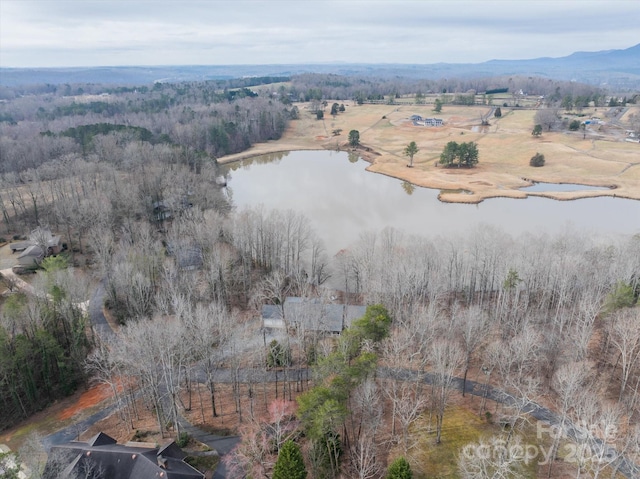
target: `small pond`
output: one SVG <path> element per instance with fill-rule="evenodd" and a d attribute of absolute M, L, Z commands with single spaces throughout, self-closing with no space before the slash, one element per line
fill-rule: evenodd
<path fill-rule="evenodd" d="M 572 192 L 576 191 L 605 190 L 612 189 L 609 187 L 604 187 L 575 184 L 565 183 L 555 183 L 535 182 L 531 186 L 520 188 L 520 191 L 529 192 Z"/>
<path fill-rule="evenodd" d="M 362 232 L 379 231 L 387 227 L 393 227 L 408 233 L 431 237 L 439 235 L 445 236 L 466 232 L 480 225 L 493 225 L 513 236 L 526 232 L 537 233 L 557 233 L 571 228 L 590 233 L 640 233 L 640 201 L 609 197 L 589 198 L 572 201 L 559 201 L 538 197 L 523 199 L 494 198 L 475 205 L 444 203 L 437 199 L 439 190 L 422 188 L 390 177 L 365 171 L 368 164 L 357 156 L 343 152 L 321 151 L 295 151 L 287 153 L 271 154 L 225 165 L 223 173 L 228 179 L 228 191 L 238 208 L 262 204 L 267 208 L 296 210 L 305 214 L 325 242 L 328 252 L 332 254 L 356 241 Z"/>

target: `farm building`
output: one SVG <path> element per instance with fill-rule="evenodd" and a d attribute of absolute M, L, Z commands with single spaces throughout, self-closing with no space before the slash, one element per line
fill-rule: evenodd
<path fill-rule="evenodd" d="M 409 118 L 415 126 L 421 126 L 436 127 L 443 126 L 443 120 L 439 118 L 423 118 L 419 115 L 413 115 Z"/>

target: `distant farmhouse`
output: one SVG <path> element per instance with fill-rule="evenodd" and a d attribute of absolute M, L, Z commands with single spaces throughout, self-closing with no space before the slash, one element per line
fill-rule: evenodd
<path fill-rule="evenodd" d="M 439 127 L 443 125 L 443 120 L 439 118 L 423 118 L 419 115 L 412 115 L 410 118 L 415 126 Z"/>
<path fill-rule="evenodd" d="M 151 479 L 155 478 L 172 479 L 204 479 L 204 475 L 184 461 L 186 454 L 173 442 L 161 447 L 145 443 L 128 443 L 124 445 L 117 444 L 116 440 L 103 433 L 99 433 L 87 442 L 73 441 L 66 444 L 52 447 L 43 475 L 43 479 L 56 479 L 62 477 L 97 477 L 115 479 Z"/>
<path fill-rule="evenodd" d="M 274 329 L 286 329 L 291 328 L 313 332 L 340 334 L 345 328 L 349 327 L 354 320 L 364 316 L 367 307 L 362 306 L 327 303 L 315 298 L 287 297 L 283 305 L 262 305 L 262 317 L 263 327 Z"/>

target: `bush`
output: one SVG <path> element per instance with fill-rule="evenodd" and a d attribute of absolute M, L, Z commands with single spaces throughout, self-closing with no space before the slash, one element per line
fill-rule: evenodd
<path fill-rule="evenodd" d="M 282 345 L 275 339 L 270 342 L 266 360 L 268 368 L 286 367 L 291 365 L 291 352 L 287 345 Z"/>
<path fill-rule="evenodd" d="M 530 159 L 530 166 L 535 167 L 540 167 L 544 166 L 545 162 L 545 159 L 543 154 L 537 153 Z"/>
<path fill-rule="evenodd" d="M 175 441 L 177 446 L 181 448 L 185 447 L 189 444 L 190 440 L 190 435 L 186 432 L 181 432 L 179 436 Z"/>
<path fill-rule="evenodd" d="M 389 467 L 387 472 L 386 479 L 412 479 L 413 475 L 411 468 L 407 460 L 403 457 L 399 457 L 391 463 Z"/>
<path fill-rule="evenodd" d="M 619 281 L 609 293 L 606 298 L 605 303 L 605 311 L 610 312 L 623 308 L 633 307 L 638 300 L 632 285 L 621 281 Z"/>
<path fill-rule="evenodd" d="M 3 243 L 7 241 L 6 238 L 2 237 L 0 237 L 0 243 Z"/>
<path fill-rule="evenodd" d="M 579 120 L 575 120 L 575 118 L 569 125 L 569 130 L 574 131 L 580 130 L 579 129 L 581 124 Z"/>

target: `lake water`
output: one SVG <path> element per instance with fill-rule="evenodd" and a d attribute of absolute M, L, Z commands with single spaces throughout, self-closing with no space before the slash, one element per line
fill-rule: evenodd
<path fill-rule="evenodd" d="M 323 239 L 330 254 L 349 246 L 365 231 L 378 231 L 390 226 L 410 233 L 431 237 L 465 232 L 482 224 L 493 225 L 513 236 L 526 232 L 538 233 L 543 232 L 555 233 L 568 229 L 576 229 L 585 233 L 616 233 L 633 234 L 640 233 L 640 201 L 608 197 L 582 199 L 574 201 L 559 201 L 536 197 L 524 199 L 494 198 L 475 205 L 443 203 L 438 200 L 438 190 L 416 187 L 400 180 L 365 171 L 368 164 L 356 156 L 343 152 L 319 151 L 295 151 L 287 153 L 273 154 L 225 165 L 223 169 L 228 181 L 228 190 L 238 208 L 261 204 L 268 208 L 297 210 L 305 214 Z"/>
<path fill-rule="evenodd" d="M 520 188 L 520 191 L 531 192 L 567 192 L 578 191 L 601 190 L 607 190 L 611 188 L 606 187 L 590 186 L 586 185 L 563 183 L 554 183 L 536 182 L 532 185 L 527 187 Z"/>

